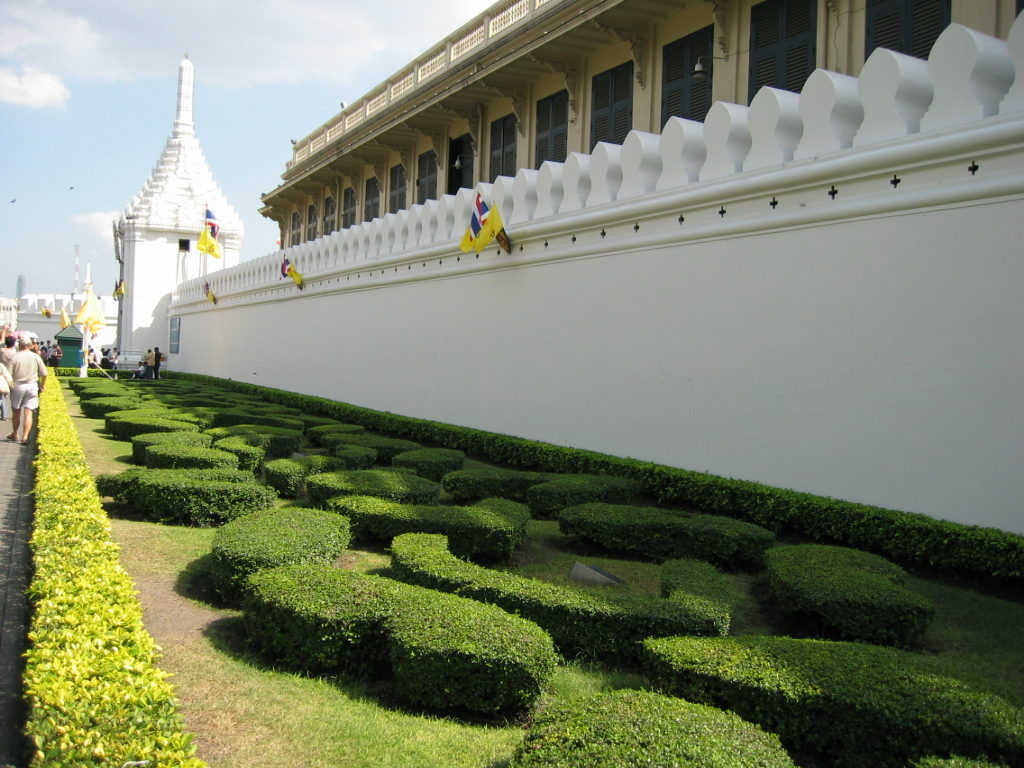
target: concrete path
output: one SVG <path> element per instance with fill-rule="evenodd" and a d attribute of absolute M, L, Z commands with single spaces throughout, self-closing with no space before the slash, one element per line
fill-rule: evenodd
<path fill-rule="evenodd" d="M 33 499 L 31 495 L 34 473 L 32 464 L 35 451 L 35 439 L 28 445 L 22 445 L 3 439 L 10 431 L 10 420 L 0 421 L 0 767 L 12 766 L 19 768 L 28 765 L 28 746 L 23 735 L 25 713 L 22 694 L 23 653 L 25 649 L 29 614 L 25 591 L 28 585 L 31 558 L 28 546 L 33 516 Z"/>

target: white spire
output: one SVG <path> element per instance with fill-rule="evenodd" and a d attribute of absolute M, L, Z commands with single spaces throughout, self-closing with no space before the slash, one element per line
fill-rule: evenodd
<path fill-rule="evenodd" d="M 189 135 L 194 135 L 193 107 L 194 87 L 194 67 L 186 53 L 179 65 L 177 108 L 173 129 L 174 136 Z"/>

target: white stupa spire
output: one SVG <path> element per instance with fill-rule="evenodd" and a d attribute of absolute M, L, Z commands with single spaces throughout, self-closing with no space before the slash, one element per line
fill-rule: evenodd
<path fill-rule="evenodd" d="M 186 51 L 184 58 L 179 65 L 177 107 L 173 130 L 173 135 L 177 136 L 186 135 L 194 135 L 195 129 L 193 119 L 193 106 L 195 71 Z"/>

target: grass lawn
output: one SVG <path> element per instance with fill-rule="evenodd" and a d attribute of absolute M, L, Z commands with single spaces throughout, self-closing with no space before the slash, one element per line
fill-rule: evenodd
<path fill-rule="evenodd" d="M 213 766 L 344 766 L 348 768 L 457 768 L 464 766 L 499 768 L 511 755 L 524 735 L 522 722 L 470 722 L 417 714 L 395 704 L 386 685 L 342 678 L 311 678 L 269 668 L 246 651 L 237 612 L 218 607 L 205 590 L 204 557 L 209 553 L 213 530 L 161 525 L 130 519 L 111 509 L 114 538 L 121 548 L 121 559 L 140 592 L 148 628 L 165 652 L 159 666 L 172 673 L 188 730 L 195 735 L 199 756 Z M 1024 707 L 1023 605 L 931 579 L 911 575 L 908 586 L 934 602 L 938 615 L 926 635 L 924 651 L 939 658 L 953 675 L 970 679 Z M 516 573 L 574 587 L 567 574 L 576 561 L 599 566 L 627 580 L 623 586 L 593 589 L 657 596 L 658 572 L 656 564 L 616 558 L 594 550 L 582 549 L 560 533 L 556 521 L 530 521 L 529 540 L 509 569 Z M 610 689 L 643 687 L 644 679 L 633 673 L 573 661 L 559 668 L 547 701 Z M 131 444 L 110 439 L 103 432 L 103 421 L 83 418 L 73 394 L 64 392 L 93 473 L 118 472 L 130 466 Z M 727 574 L 737 602 L 732 631 L 738 634 L 780 633 L 785 629 L 774 624 L 761 577 L 748 574 Z M 352 550 L 342 565 L 368 572 L 386 572 L 390 559 L 384 551 Z"/>

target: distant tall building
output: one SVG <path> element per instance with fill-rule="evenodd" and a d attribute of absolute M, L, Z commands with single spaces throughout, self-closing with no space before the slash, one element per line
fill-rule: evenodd
<path fill-rule="evenodd" d="M 243 233 L 242 221 L 215 181 L 195 133 L 193 110 L 195 70 L 187 55 L 179 65 L 177 104 L 173 130 L 157 163 L 143 187 L 114 224 L 115 256 L 120 262 L 119 280 L 123 288 L 119 309 L 118 344 L 123 354 L 130 356 L 155 346 L 167 350 L 169 334 L 167 310 L 174 287 L 180 282 L 238 264 Z M 217 218 L 223 257 L 217 258 L 199 252 L 197 242 L 205 223 L 208 210 Z"/>
<path fill-rule="evenodd" d="M 24 274 L 19 274 L 17 278 L 16 289 L 16 296 L 20 298 L 21 296 L 25 295 L 26 281 Z"/>

